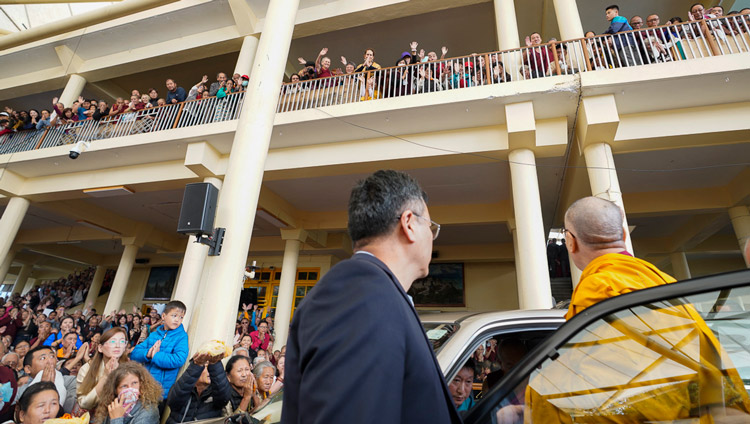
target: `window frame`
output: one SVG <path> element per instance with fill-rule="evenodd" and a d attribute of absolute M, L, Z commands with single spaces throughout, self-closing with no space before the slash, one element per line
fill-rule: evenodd
<path fill-rule="evenodd" d="M 598 320 L 621 310 L 659 301 L 746 286 L 750 286 L 750 269 L 747 269 L 672 283 L 633 292 L 608 299 L 585 309 L 563 325 L 524 357 L 522 361 L 474 406 L 464 418 L 464 424 L 473 424 L 483 422 L 490 422 L 494 410 L 501 400 L 507 395 L 548 358 L 554 360 L 559 356 L 558 349 L 575 336 L 582 329 Z"/>

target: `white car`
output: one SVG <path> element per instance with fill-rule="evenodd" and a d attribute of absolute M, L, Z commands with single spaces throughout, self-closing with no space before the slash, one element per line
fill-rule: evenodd
<path fill-rule="evenodd" d="M 444 373 L 446 381 L 450 381 L 459 370 L 461 366 L 481 344 L 487 344 L 490 339 L 500 340 L 510 337 L 524 341 L 530 350 L 535 344 L 540 342 L 564 323 L 564 310 L 524 310 L 476 313 L 464 312 L 442 313 L 426 313 L 420 315 L 420 319 L 431 342 L 441 368 Z M 263 408 L 252 415 L 257 421 L 265 423 L 276 423 L 280 421 L 283 397 L 283 392 L 280 392 Z M 221 422 L 215 419 L 205 423 Z"/>

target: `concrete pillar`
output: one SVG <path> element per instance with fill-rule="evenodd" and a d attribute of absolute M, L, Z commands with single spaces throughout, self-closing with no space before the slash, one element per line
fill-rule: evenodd
<path fill-rule="evenodd" d="M 514 0 L 494 0 L 495 20 L 498 42 L 499 51 L 514 49 L 520 47 L 520 37 L 518 31 L 516 15 L 515 11 Z"/>
<path fill-rule="evenodd" d="M 4 282 L 10 268 L 15 257 L 16 252 L 14 249 L 10 249 L 8 253 L 5 256 L 5 258 L 0 265 L 0 286 Z"/>
<path fill-rule="evenodd" d="M 230 342 L 233 336 L 234 326 L 254 222 L 270 140 L 273 129 L 274 118 L 292 36 L 299 0 L 274 0 L 269 6 L 250 77 L 250 81 L 240 115 L 229 158 L 223 186 L 218 201 L 215 227 L 224 227 L 226 231 L 221 255 L 207 258 L 201 285 L 211 284 L 211 290 L 206 290 L 203 296 L 203 306 L 194 339 L 197 343 L 212 339 L 218 339 Z"/>
<path fill-rule="evenodd" d="M 4 265 L 6 258 L 9 254 L 12 244 L 16 237 L 18 231 L 28 209 L 30 202 L 26 199 L 19 197 L 11 197 L 0 220 L 0 262 Z M 5 272 L 7 275 L 7 268 Z"/>
<path fill-rule="evenodd" d="M 75 102 L 81 94 L 86 83 L 86 79 L 76 74 L 71 74 L 69 79 L 62 93 L 59 98 L 59 102 L 63 103 L 64 107 L 71 107 L 73 102 Z"/>
<path fill-rule="evenodd" d="M 555 0 L 553 1 L 557 19 L 558 25 L 560 32 L 561 40 L 570 40 L 584 37 L 584 33 L 581 22 L 577 5 L 575 0 Z"/>
<path fill-rule="evenodd" d="M 234 73 L 238 73 L 241 75 L 249 75 L 255 58 L 255 54 L 258 46 L 259 39 L 257 35 L 249 35 L 244 37 L 241 49 L 237 61 Z"/>
<path fill-rule="evenodd" d="M 87 305 L 94 305 L 96 302 L 103 283 L 106 272 L 106 267 L 99 265 L 96 268 L 87 296 L 84 302 L 84 307 Z"/>
<path fill-rule="evenodd" d="M 297 266 L 300 248 L 307 236 L 304 230 L 295 229 L 293 230 L 281 230 L 281 235 L 285 242 L 285 248 L 282 265 L 282 273 L 279 291 L 275 313 L 275 339 L 274 346 L 278 346 L 279 349 L 286 344 L 290 324 L 292 308 L 293 305 Z"/>
<path fill-rule="evenodd" d="M 610 145 L 606 143 L 593 143 L 584 148 L 584 153 L 591 189 L 592 195 L 596 197 L 611 201 L 619 206 L 623 211 L 623 227 L 627 232 L 629 227 L 626 219 L 623 200 L 612 152 Z M 633 254 L 632 242 L 628 231 L 626 238 L 626 248 L 629 253 Z"/>
<path fill-rule="evenodd" d="M 509 155 L 515 221 L 517 228 L 517 253 L 516 257 L 519 298 L 519 308 L 524 309 L 546 309 L 552 307 L 551 290 L 549 275 L 547 267 L 546 244 L 538 184 L 534 152 L 529 149 L 521 149 L 512 150 Z"/>
<path fill-rule="evenodd" d="M 186 305 L 187 309 L 183 320 L 186 328 L 189 326 L 191 316 L 195 309 L 197 296 L 198 294 L 204 267 L 206 259 L 208 255 L 209 246 L 200 243 L 196 243 L 196 237 L 190 235 L 180 268 L 175 289 L 173 293 L 172 300 L 180 300 Z M 214 177 L 207 177 L 202 181 L 210 183 L 220 190 L 222 186 L 222 180 Z"/>
<path fill-rule="evenodd" d="M 748 247 L 747 245 L 750 241 L 750 209 L 746 206 L 737 206 L 729 209 L 729 214 L 739 245 L 740 249 L 742 249 L 744 259 L 747 267 L 750 268 L 750 260 L 746 251 Z"/>
<path fill-rule="evenodd" d="M 678 281 L 690 279 L 691 275 L 689 267 L 686 256 L 684 252 L 676 252 L 671 254 L 670 253 L 670 258 L 673 270 L 673 275 Z"/>
<path fill-rule="evenodd" d="M 120 260 L 110 292 L 104 310 L 100 312 L 105 315 L 110 313 L 114 310 L 120 310 L 122 302 L 137 254 L 138 250 L 138 246 L 134 243 L 125 244 L 125 240 L 123 240 L 124 245 L 124 250 Z"/>
<path fill-rule="evenodd" d="M 26 283 L 21 293 L 21 295 L 25 295 L 31 291 L 34 287 L 38 279 L 34 278 L 30 278 L 32 277 L 28 278 Z"/>
<path fill-rule="evenodd" d="M 12 294 L 18 293 L 20 294 L 25 286 L 27 281 L 29 278 L 33 269 L 33 264 L 23 264 L 19 273 L 16 279 L 12 289 Z"/>

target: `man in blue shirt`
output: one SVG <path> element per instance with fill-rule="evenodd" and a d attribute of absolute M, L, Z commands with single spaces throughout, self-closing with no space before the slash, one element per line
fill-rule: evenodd
<path fill-rule="evenodd" d="M 186 100 L 187 94 L 183 87 L 178 87 L 176 83 L 171 79 L 166 79 L 166 86 L 168 91 L 166 100 L 168 104 L 173 104 L 183 102 Z"/>
<path fill-rule="evenodd" d="M 603 33 L 608 34 L 613 34 L 614 44 L 614 48 L 617 53 L 620 60 L 616 65 L 620 67 L 633 66 L 637 64 L 642 64 L 636 62 L 636 56 L 637 48 L 635 44 L 635 40 L 632 33 L 617 35 L 614 34 L 633 30 L 625 17 L 619 16 L 619 6 L 615 5 L 611 5 L 606 8 L 606 18 L 610 23 L 610 27 Z"/>

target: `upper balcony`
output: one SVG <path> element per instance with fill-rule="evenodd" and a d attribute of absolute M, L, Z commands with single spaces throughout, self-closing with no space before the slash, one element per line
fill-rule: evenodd
<path fill-rule="evenodd" d="M 742 14 L 694 23 L 669 25 L 589 38 L 559 41 L 502 51 L 474 54 L 392 67 L 371 67 L 362 71 L 284 84 L 279 95 L 274 135 L 270 146 L 275 149 L 373 137 L 372 123 L 386 120 L 388 129 L 381 134 L 407 134 L 426 127 L 433 131 L 504 125 L 504 104 L 544 98 L 535 104 L 536 120 L 574 119 L 577 108 L 574 98 L 605 94 L 616 95 L 620 115 L 710 105 L 720 98 L 725 104 L 748 101 L 745 88 L 750 81 L 750 19 Z M 222 98 L 210 97 L 92 120 L 64 123 L 37 130 L 18 131 L 0 136 L 0 155 L 13 154 L 7 162 L 17 162 L 59 155 L 62 149 L 31 152 L 79 142 L 100 141 L 114 139 L 109 145 L 120 147 L 172 140 L 181 142 L 208 136 L 221 154 L 228 154 L 244 94 L 240 91 Z M 708 74 L 724 78 L 724 84 L 712 87 L 712 96 L 695 96 L 684 88 L 700 86 Z M 626 46 L 630 59 L 617 53 L 616 46 Z M 653 102 L 644 103 L 641 94 L 659 98 Z"/>
<path fill-rule="evenodd" d="M 533 101 L 538 175 L 545 223 L 553 225 L 569 199 L 590 194 L 579 144 L 582 137 L 612 136 L 617 165 L 623 167 L 620 181 L 633 222 L 649 234 L 681 233 L 697 221 L 676 219 L 670 214 L 697 213 L 714 212 L 734 199 L 747 168 L 713 168 L 696 178 L 673 178 L 668 174 L 639 174 L 644 164 L 680 162 L 683 167 L 703 167 L 706 161 L 736 162 L 747 154 L 750 105 L 750 55 L 747 20 L 737 17 L 637 31 L 632 34 L 565 40 L 559 37 L 550 2 L 516 2 L 521 35 L 541 28 L 545 40 L 553 36 L 563 41 L 500 51 L 496 40 L 493 3 L 435 2 L 437 10 L 425 13 L 422 2 L 361 2 L 361 10 L 319 12 L 326 20 L 299 23 L 289 54 L 289 74 L 297 71 L 296 56 L 313 59 L 322 46 L 328 46 L 335 61 L 339 51 L 358 61 L 364 46 L 374 46 L 382 69 L 284 85 L 279 95 L 274 128 L 264 176 L 266 197 L 283 200 L 299 226 L 344 232 L 346 200 L 343 195 L 357 175 L 385 166 L 410 171 L 428 186 L 439 217 L 450 224 L 440 242 L 459 246 L 512 240 L 504 222 L 512 217 L 508 183 L 509 136 L 506 104 Z M 147 222 L 166 233 L 173 232 L 174 209 L 164 214 L 162 208 L 178 206 L 184 184 L 212 176 L 224 177 L 244 92 L 221 98 L 213 97 L 7 136 L 0 146 L 0 194 L 23 196 L 59 210 L 61 202 L 75 202 L 78 216 L 94 203 L 82 190 L 124 185 L 136 192 L 131 198 L 98 200 L 98 207 Z M 175 11 L 97 30 L 80 37 L 82 49 L 75 50 L 77 37 L 59 37 L 67 47 L 39 41 L 32 48 L 0 53 L 0 62 L 13 85 L 0 85 L 1 102 L 20 110 L 44 105 L 61 92 L 65 75 L 76 72 L 87 79 L 84 98 L 109 98 L 128 95 L 131 88 L 162 87 L 165 77 L 173 77 L 187 89 L 192 81 L 234 68 L 241 38 L 228 1 L 175 3 Z M 406 50 L 413 35 L 431 50 L 448 43 L 451 58 L 401 67 L 383 57 Z M 607 122 L 584 122 L 581 99 L 611 94 L 617 111 Z M 180 19 L 187 36 L 170 38 L 159 30 L 149 39 L 161 20 Z M 590 11 L 579 3 L 584 28 L 601 28 L 605 24 L 600 7 Z M 629 37 L 634 39 L 632 64 L 608 49 Z M 92 141 L 90 149 L 74 162 L 67 158 L 71 142 Z M 686 200 L 697 186 L 709 201 L 697 205 Z M 650 247 L 655 253 L 671 252 L 661 240 Z M 659 3 L 660 15 L 682 14 Z M 57 61 L 58 70 L 48 72 L 37 68 Z M 498 254 L 481 246 L 478 250 L 497 260 Z M 664 206 L 673 194 L 684 202 Z M 513 256 L 510 248 L 500 252 L 504 261 Z M 319 11 L 345 2 L 318 4 Z M 278 252 L 278 243 L 259 250 Z M 467 249 L 454 248 L 454 258 Z M 271 210 L 265 197 L 260 206 Z"/>

